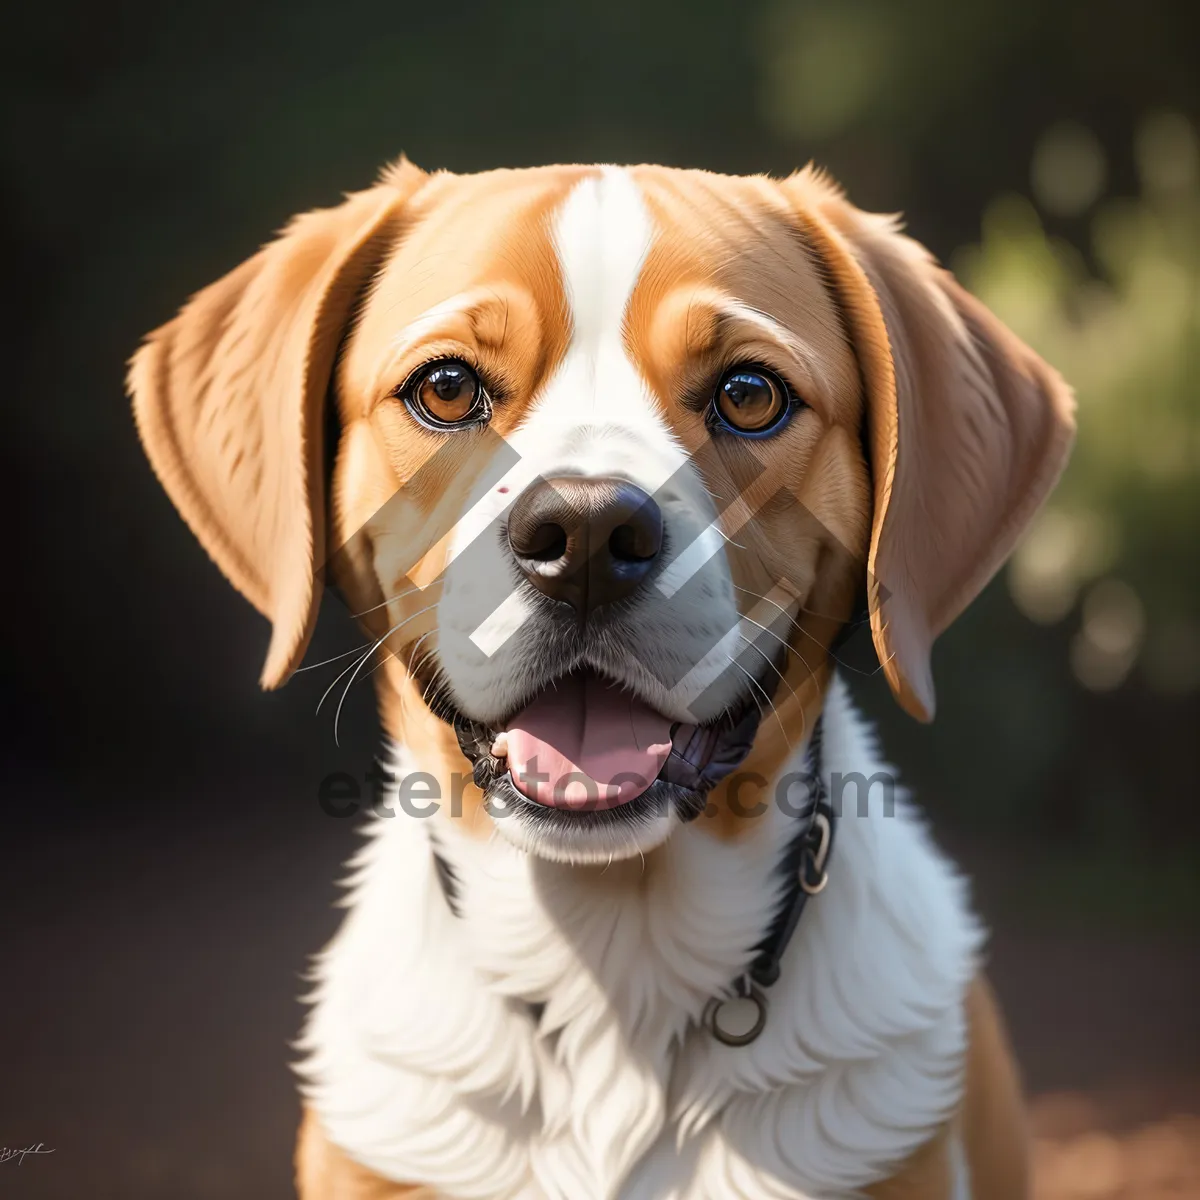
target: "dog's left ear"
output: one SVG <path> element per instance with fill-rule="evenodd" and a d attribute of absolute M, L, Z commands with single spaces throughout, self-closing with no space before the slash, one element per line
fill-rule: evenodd
<path fill-rule="evenodd" d="M 360 295 L 396 234 L 403 204 L 427 177 L 403 159 L 376 187 L 349 196 L 339 207 L 303 214 L 259 253 L 194 297 L 174 320 L 152 333 L 132 360 L 129 381 L 138 429 L 156 474 L 198 539 L 229 580 L 272 622 L 272 637 L 260 682 L 268 689 L 285 682 L 306 650 L 319 607 L 325 540 L 324 413 L 340 341 Z"/>
<path fill-rule="evenodd" d="M 783 183 L 807 238 L 820 257 L 841 305 L 860 365 L 866 401 L 867 446 L 873 476 L 874 512 L 867 570 L 873 638 L 886 676 L 900 704 L 917 719 L 932 720 L 936 701 L 930 663 L 933 642 L 983 588 L 1005 559 L 1064 466 L 1074 434 L 1072 393 L 1061 377 L 938 266 L 922 246 L 899 233 L 895 219 L 859 211 L 823 176 L 807 168 Z"/>

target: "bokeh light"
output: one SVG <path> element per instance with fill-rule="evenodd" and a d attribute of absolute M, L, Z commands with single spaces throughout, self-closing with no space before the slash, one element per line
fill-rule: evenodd
<path fill-rule="evenodd" d="M 1103 149 L 1096 135 L 1088 128 L 1075 122 L 1063 122 L 1053 126 L 1044 133 L 1035 147 L 1031 170 L 1031 180 L 1034 196 L 1047 212 L 1065 216 L 1077 215 L 1094 203 L 1101 193 L 1106 178 L 1106 163 Z"/>

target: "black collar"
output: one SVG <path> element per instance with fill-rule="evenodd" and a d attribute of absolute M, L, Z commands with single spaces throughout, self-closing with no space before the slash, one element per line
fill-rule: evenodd
<path fill-rule="evenodd" d="M 829 801 L 822 756 L 823 722 L 819 717 L 808 744 L 803 779 L 807 786 L 809 800 L 800 817 L 803 827 L 790 844 L 779 865 L 785 880 L 785 891 L 779 910 L 758 947 L 756 955 L 748 971 L 749 979 L 762 987 L 770 987 L 779 979 L 782 957 L 794 933 L 809 898 L 820 893 L 828 881 L 827 867 L 837 826 L 834 811 Z"/>
<path fill-rule="evenodd" d="M 828 881 L 828 866 L 836 829 L 836 815 L 830 803 L 823 764 L 823 719 L 818 718 L 807 748 L 803 780 L 807 786 L 809 801 L 797 819 L 802 825 L 783 855 L 777 869 L 783 873 L 785 884 L 782 900 L 744 975 L 732 983 L 729 995 L 711 1000 L 704 1013 L 704 1023 L 718 1041 L 735 1047 L 755 1040 L 765 1026 L 768 1006 L 764 990 L 772 986 L 780 976 L 782 958 L 793 936 L 809 898 L 823 891 Z M 437 878 L 448 907 L 455 916 L 460 916 L 458 879 L 452 864 L 439 852 L 435 839 L 430 841 Z"/>

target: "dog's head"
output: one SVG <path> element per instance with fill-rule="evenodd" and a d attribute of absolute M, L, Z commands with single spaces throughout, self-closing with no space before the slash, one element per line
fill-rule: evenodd
<path fill-rule="evenodd" d="M 781 182 L 657 168 L 564 167 L 461 176 L 424 173 L 403 161 L 374 188 L 296 220 L 273 244 L 197 296 L 137 353 L 130 376 L 138 424 L 156 473 L 218 566 L 274 624 L 262 683 L 279 686 L 303 658 L 326 577 L 339 586 L 383 658 L 380 693 L 389 731 L 444 764 L 475 760 L 475 779 L 507 816 L 499 825 L 521 844 L 555 857 L 628 855 L 660 842 L 735 763 L 775 770 L 818 710 L 832 641 L 864 597 L 882 669 L 903 708 L 923 720 L 934 714 L 930 646 L 994 573 L 1060 471 L 1072 437 L 1071 400 L 1065 384 L 887 219 L 858 211 L 811 169 Z"/>

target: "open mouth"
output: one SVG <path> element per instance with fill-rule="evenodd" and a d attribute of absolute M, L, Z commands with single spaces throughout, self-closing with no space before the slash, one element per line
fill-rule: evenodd
<path fill-rule="evenodd" d="M 519 710 L 495 727 L 473 721 L 451 704 L 443 691 L 432 709 L 454 726 L 463 753 L 473 764 L 474 776 L 493 810 L 519 814 L 543 828 L 567 824 L 578 831 L 646 822 L 672 814 L 686 822 L 703 812 L 708 791 L 741 763 L 753 744 L 762 710 L 749 697 L 742 707 L 706 724 L 690 724 L 667 718 L 622 685 L 586 667 L 552 681 Z"/>
<path fill-rule="evenodd" d="M 605 809 L 627 803 L 644 793 L 657 778 L 672 749 L 672 723 L 635 696 L 590 670 L 581 670 L 556 681 L 516 714 L 493 742 L 492 753 L 506 761 L 510 780 L 520 793 L 536 803 L 573 810 Z"/>

